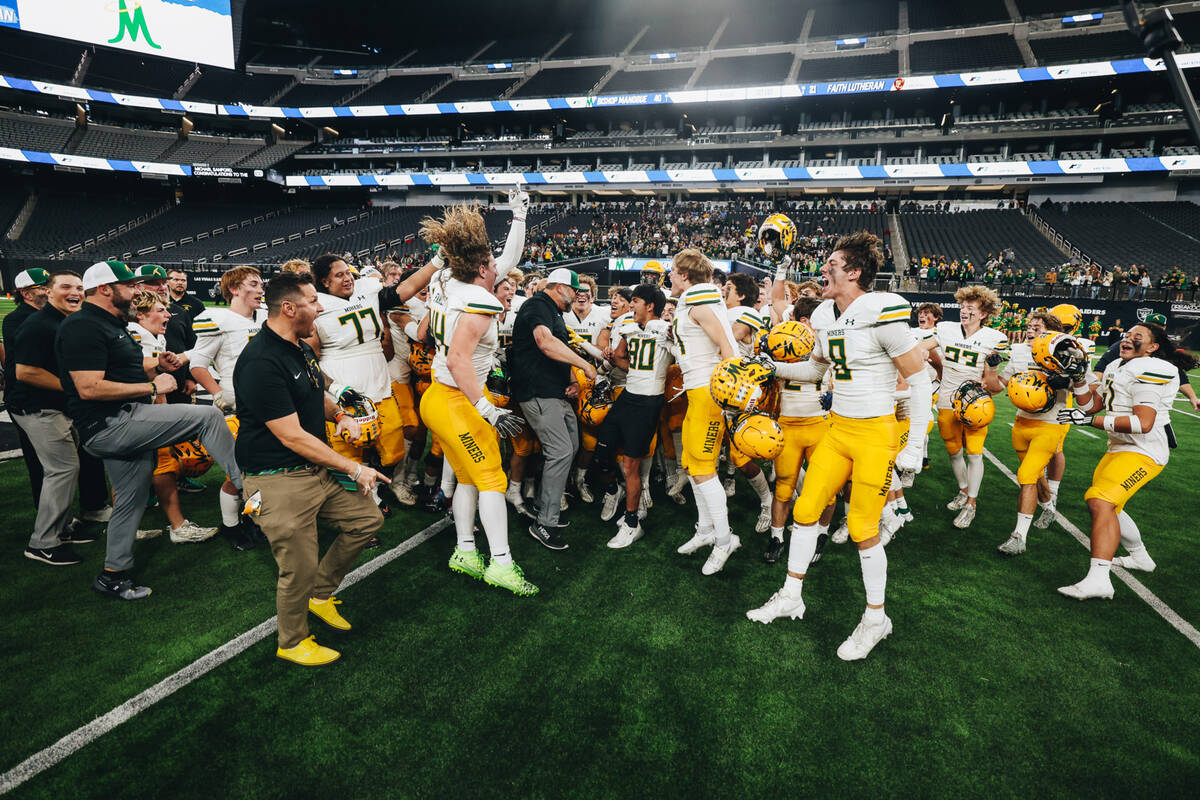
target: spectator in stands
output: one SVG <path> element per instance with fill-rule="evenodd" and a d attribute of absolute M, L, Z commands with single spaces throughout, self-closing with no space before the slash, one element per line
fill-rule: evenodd
<path fill-rule="evenodd" d="M 194 295 L 187 293 L 188 283 L 188 274 L 181 269 L 172 269 L 167 272 L 167 284 L 169 288 L 171 304 L 181 309 L 186 314 L 188 326 L 194 320 L 205 307 L 204 303 Z M 176 315 L 176 311 L 172 311 L 172 316 Z"/>
<path fill-rule="evenodd" d="M 1001 279 L 1002 289 L 1002 293 L 1007 293 L 1011 294 L 1015 291 L 1013 288 L 1017 282 L 1017 278 L 1012 267 L 1010 265 L 1005 271 Z"/>
<path fill-rule="evenodd" d="M 1190 283 L 1190 294 L 1189 296 L 1191 300 L 1195 301 L 1199 292 L 1200 294 L 1200 274 L 1195 275 Z"/>
<path fill-rule="evenodd" d="M 1099 266 L 1095 264 L 1088 264 L 1088 282 L 1090 286 L 1090 299 L 1096 299 L 1099 293 L 1103 276 Z"/>
<path fill-rule="evenodd" d="M 1119 343 L 1123 337 L 1124 333 L 1124 329 L 1120 318 L 1117 318 L 1113 324 L 1108 329 L 1109 347 L 1113 347 Z"/>
<path fill-rule="evenodd" d="M 1130 301 L 1134 300 L 1135 294 L 1140 283 L 1141 277 L 1141 273 L 1137 265 L 1133 265 L 1127 274 L 1125 280 L 1127 291 L 1126 299 Z"/>
<path fill-rule="evenodd" d="M 1032 296 L 1037 278 L 1037 273 L 1035 268 L 1031 266 L 1026 273 L 1024 277 L 1024 281 L 1026 289 L 1025 294 L 1028 296 Z"/>
<path fill-rule="evenodd" d="M 1047 294 L 1052 296 L 1055 288 L 1058 282 L 1058 273 L 1056 269 L 1052 268 L 1047 271 L 1044 281 L 1047 289 Z"/>
<path fill-rule="evenodd" d="M 1077 268 L 1071 273 L 1070 284 L 1071 288 L 1070 295 L 1071 298 L 1078 298 L 1083 284 L 1083 272 Z"/>
<path fill-rule="evenodd" d="M 1151 279 L 1148 271 L 1143 267 L 1138 284 L 1138 300 L 1143 302 L 1146 298 L 1147 292 L 1151 285 Z"/>

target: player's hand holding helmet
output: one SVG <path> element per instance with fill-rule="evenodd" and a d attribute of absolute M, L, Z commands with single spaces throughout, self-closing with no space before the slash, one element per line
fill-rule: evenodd
<path fill-rule="evenodd" d="M 740 452 L 754 460 L 774 460 L 782 451 L 784 444 L 784 435 L 777 421 L 762 413 L 739 414 L 733 425 L 731 437 L 733 444 Z"/>
<path fill-rule="evenodd" d="M 969 427 L 976 428 L 988 425 L 995 416 L 995 404 L 990 394 L 982 384 L 976 381 L 965 381 L 956 389 L 952 402 L 953 411 L 955 415 L 961 422 Z"/>
<path fill-rule="evenodd" d="M 346 384 L 332 383 L 327 390 L 328 394 L 333 397 L 336 403 L 343 406 L 353 405 L 364 399 L 364 396 L 352 387 Z"/>
<path fill-rule="evenodd" d="M 339 436 L 357 446 L 363 446 L 379 438 L 382 432 L 382 425 L 376 407 L 370 399 L 350 389 L 356 397 L 348 401 L 339 403 L 347 416 L 339 418 L 337 431 Z M 352 426 L 341 426 L 347 420 L 352 421 L 358 428 L 356 435 Z"/>
<path fill-rule="evenodd" d="M 1066 376 L 1076 379 L 1084 375 L 1087 369 L 1088 361 L 1086 354 L 1073 337 L 1064 333 L 1045 333 L 1035 339 L 1031 345 L 1033 360 L 1047 373 Z"/>
<path fill-rule="evenodd" d="M 795 225 L 785 214 L 775 213 L 768 216 L 760 226 L 758 232 L 758 243 L 764 254 L 769 258 L 781 258 L 785 256 L 794 244 L 797 232 Z"/>
<path fill-rule="evenodd" d="M 809 357 L 815 345 L 815 337 L 812 330 L 801 322 L 793 321 L 782 321 L 765 334 L 765 342 L 762 348 L 772 360 L 784 363 L 793 363 L 801 361 Z"/>
<path fill-rule="evenodd" d="M 764 396 L 767 383 L 775 376 L 774 367 L 768 359 L 736 357 L 721 362 L 714 371 L 710 379 L 710 394 L 717 403 L 727 410 L 745 412 L 753 411 Z"/>
<path fill-rule="evenodd" d="M 1007 393 L 1009 398 L 1017 408 L 1034 413 L 1041 413 L 1047 411 L 1055 404 L 1055 392 L 1044 375 L 1035 371 L 1026 371 L 1015 374 L 1009 381 L 1007 387 Z"/>
<path fill-rule="evenodd" d="M 501 438 L 510 438 L 520 434 L 524 426 L 524 420 L 507 409 L 497 408 L 486 396 L 482 396 L 479 401 L 475 403 L 475 408 L 486 421 L 494 427 Z"/>

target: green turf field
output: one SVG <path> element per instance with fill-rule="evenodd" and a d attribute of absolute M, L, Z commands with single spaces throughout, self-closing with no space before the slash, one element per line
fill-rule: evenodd
<path fill-rule="evenodd" d="M 1117 578 L 1115 600 L 1078 603 L 1054 591 L 1086 573 L 1088 552 L 1061 527 L 1031 531 L 1029 553 L 1011 560 L 995 552 L 1014 522 L 1016 487 L 989 462 L 974 527 L 958 532 L 944 506 L 955 490 L 936 432 L 931 467 L 908 494 L 916 518 L 889 548 L 888 610 L 896 630 L 864 663 L 843 664 L 834 653 L 860 617 L 864 598 L 858 561 L 850 546 L 831 547 L 806 580 L 807 618 L 764 626 L 746 621 L 744 611 L 762 603 L 782 582 L 786 565 L 760 562 L 764 537 L 753 532 L 756 502 L 743 484 L 730 513 L 744 546 L 717 577 L 700 575 L 704 555 L 678 556 L 673 549 L 689 536 L 695 512 L 657 494 L 644 539 L 625 552 L 604 548 L 612 530 L 597 521 L 598 507 L 572 506 L 568 552 L 541 549 L 513 517 L 513 552 L 542 593 L 522 600 L 445 569 L 454 534 L 446 530 L 344 592 L 342 610 L 356 630 L 340 636 L 314 626 L 321 642 L 341 648 L 344 658 L 329 669 L 307 671 L 276 661 L 272 635 L 15 789 L 14 796 L 290 797 L 305 793 L 353 797 L 778 796 L 786 792 L 846 796 L 1173 796 L 1193 793 L 1200 779 L 1200 650 Z M 53 570 L 20 557 L 33 514 L 20 461 L 0 464 L 0 507 L 9 523 L 2 597 L 6 646 L 0 655 L 0 773 L 273 615 L 274 564 L 267 550 L 235 554 L 221 541 L 173 546 L 165 537 L 138 544 L 139 575 L 155 592 L 143 603 L 119 603 L 95 596 L 87 586 L 102 562 L 103 542 L 81 546 L 85 565 Z M 1129 505 L 1160 568 L 1136 578 L 1186 621 L 1200 623 L 1192 531 L 1200 505 L 1190 491 L 1200 468 L 1200 418 L 1174 415 L 1181 445 L 1166 470 Z M 1071 432 L 1059 511 L 1087 532 L 1083 494 L 1104 441 Z M 1001 395 L 987 449 L 1015 471 L 1008 431 L 1013 409 Z M 384 526 L 385 548 L 396 546 L 436 520 L 405 510 Z M 200 523 L 217 524 L 214 477 L 206 494 L 184 497 L 185 513 Z"/>

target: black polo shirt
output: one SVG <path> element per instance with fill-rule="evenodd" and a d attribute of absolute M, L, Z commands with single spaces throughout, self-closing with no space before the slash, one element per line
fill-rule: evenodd
<path fill-rule="evenodd" d="M 267 427 L 267 422 L 297 413 L 302 429 L 325 442 L 325 379 L 312 348 L 302 340 L 298 346 L 284 339 L 264 324 L 259 333 L 251 338 L 237 360 L 233 375 L 234 387 L 238 405 L 237 414 L 240 423 L 236 445 L 236 458 L 243 473 L 252 474 L 308 465 L 309 461 L 283 444 Z"/>
<path fill-rule="evenodd" d="M 67 397 L 67 413 L 74 420 L 84 443 L 104 428 L 107 419 L 115 415 L 128 403 L 150 403 L 149 380 L 143 367 L 142 349 L 129 333 L 125 321 L 93 303 L 84 301 L 80 310 L 63 320 L 58 329 L 55 345 L 60 377 Z M 100 401 L 81 399 L 69 374 L 73 371 L 103 371 L 105 380 L 120 383 L 147 384 L 146 396 L 133 399 Z"/>
<path fill-rule="evenodd" d="M 6 403 L 11 410 L 26 414 L 46 410 L 66 411 L 66 396 L 64 392 L 40 387 L 16 379 L 16 365 L 21 364 L 42 369 L 54 375 L 59 375 L 57 354 L 54 345 L 58 328 L 68 316 L 49 303 L 44 308 L 30 315 L 17 333 L 7 352 L 11 373 L 6 392 Z"/>
<path fill-rule="evenodd" d="M 570 365 L 550 358 L 537 346 L 533 331 L 540 326 L 546 326 L 554 336 L 566 344 L 570 340 L 562 312 L 552 298 L 543 291 L 526 300 L 518 310 L 513 329 L 511 349 L 508 358 L 511 395 L 514 401 L 522 402 L 537 398 L 563 398 L 571 377 Z"/>
<path fill-rule="evenodd" d="M 197 297 L 191 294 L 185 293 L 180 299 L 176 300 L 169 295 L 171 305 L 179 306 L 187 314 L 189 327 L 192 321 L 206 308 L 205 304 Z M 173 315 L 177 312 L 170 310 Z"/>
<path fill-rule="evenodd" d="M 22 299 L 16 308 L 4 317 L 0 330 L 4 342 L 11 346 L 15 339 L 17 331 L 29 317 L 40 310 Z"/>

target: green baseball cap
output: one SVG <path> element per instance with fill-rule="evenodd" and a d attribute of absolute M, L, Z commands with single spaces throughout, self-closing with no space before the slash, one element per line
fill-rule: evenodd
<path fill-rule="evenodd" d="M 135 273 L 140 280 L 147 281 L 167 280 L 168 276 L 166 271 L 163 267 L 153 264 L 147 264 L 138 267 Z"/>
<path fill-rule="evenodd" d="M 95 263 L 85 271 L 82 279 L 84 290 L 88 291 L 102 285 L 138 280 L 139 276 L 124 263 L 117 260 L 109 260 Z"/>
<path fill-rule="evenodd" d="M 47 270 L 40 268 L 32 268 L 19 273 L 15 276 L 14 283 L 14 288 L 18 290 L 35 286 L 39 286 L 48 283 L 49 279 L 49 274 Z"/>
<path fill-rule="evenodd" d="M 1164 314 L 1158 313 L 1150 313 L 1145 317 L 1145 322 L 1157 324 L 1165 327 L 1167 323 L 1167 318 Z"/>

